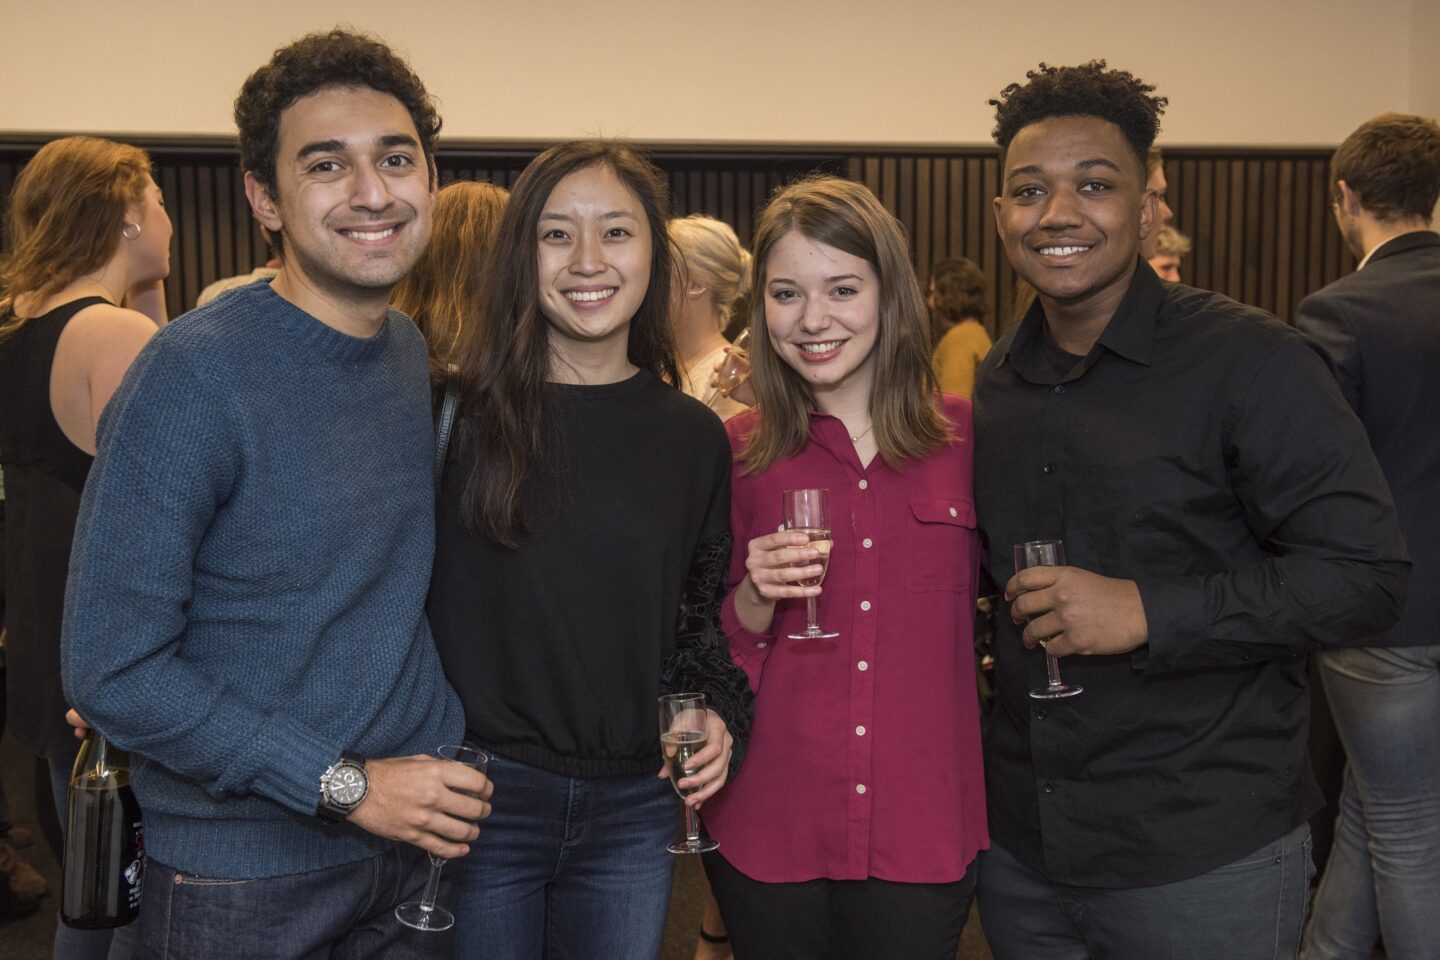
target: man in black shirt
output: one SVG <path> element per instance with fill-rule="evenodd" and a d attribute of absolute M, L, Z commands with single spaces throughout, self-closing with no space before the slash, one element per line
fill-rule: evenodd
<path fill-rule="evenodd" d="M 1131 75 L 1096 62 L 1079 67 L 1042 67 L 994 100 L 1004 180 L 994 209 L 1011 266 L 1039 292 L 1036 304 L 996 345 L 980 371 L 976 395 L 976 495 L 993 575 L 1011 604 L 997 640 L 999 700 L 986 755 L 992 847 L 982 864 L 979 899 L 986 935 L 997 960 L 1068 960 L 1095 957 L 1254 960 L 1295 956 L 1311 872 L 1307 820 L 1319 802 L 1306 762 L 1305 652 L 1356 640 L 1392 624 L 1398 615 L 1409 567 L 1387 488 L 1362 431 L 1312 344 L 1271 317 L 1215 294 L 1161 282 L 1139 256 L 1141 239 L 1156 225 L 1156 197 L 1145 189 L 1145 160 L 1166 101 Z M 1012 545 L 1044 538 L 1064 539 L 1070 566 L 1013 570 Z M 1061 659 L 1064 679 L 1085 689 L 1067 700 L 1034 700 L 1027 691 L 1045 685 L 1041 644 Z"/>

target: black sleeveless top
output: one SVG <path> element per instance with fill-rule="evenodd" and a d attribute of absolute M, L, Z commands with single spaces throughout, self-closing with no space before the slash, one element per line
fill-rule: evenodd
<path fill-rule="evenodd" d="M 60 633 L 70 549 L 81 495 L 93 458 L 68 441 L 55 419 L 50 402 L 50 378 L 58 340 L 69 321 L 82 309 L 109 301 L 101 297 L 86 297 L 64 304 L 0 338 L 0 464 L 4 470 L 6 514 L 5 519 L 6 642 L 8 715 L 7 730 L 37 754 L 67 756 L 73 752 L 73 737 L 63 718 L 66 707 L 60 681 Z"/>

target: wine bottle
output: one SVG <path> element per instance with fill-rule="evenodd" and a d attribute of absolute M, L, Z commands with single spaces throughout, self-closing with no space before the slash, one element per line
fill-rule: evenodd
<path fill-rule="evenodd" d="M 133 921 L 138 913 L 144 869 L 143 833 L 139 806 L 130 787 L 130 758 L 93 729 L 83 742 L 75 763 L 70 783 L 62 883 L 61 918 L 68 926 L 89 929 L 117 927 Z"/>

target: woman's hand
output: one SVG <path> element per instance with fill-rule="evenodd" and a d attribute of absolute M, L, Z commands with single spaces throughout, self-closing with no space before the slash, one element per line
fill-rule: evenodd
<path fill-rule="evenodd" d="M 782 531 L 753 539 L 749 542 L 746 563 L 747 575 L 735 592 L 735 612 L 743 627 L 754 633 L 766 633 L 774 616 L 775 602 L 781 599 L 820 596 L 821 586 L 801 586 L 797 581 L 805 579 L 818 579 L 824 572 L 824 567 L 818 562 L 821 555 L 820 548 L 811 542 L 806 534 L 798 531 Z"/>
<path fill-rule="evenodd" d="M 727 780 L 729 763 L 734 742 L 722 717 L 712 709 L 706 708 L 706 725 L 707 737 L 706 746 L 695 754 L 687 766 L 687 775 L 678 782 L 681 788 L 695 791 L 684 797 L 685 804 L 698 809 L 705 800 L 721 788 Z M 663 764 L 659 777 L 669 779 L 668 767 Z"/>

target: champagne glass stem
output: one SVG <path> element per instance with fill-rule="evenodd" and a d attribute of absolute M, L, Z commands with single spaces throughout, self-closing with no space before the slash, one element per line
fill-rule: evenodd
<path fill-rule="evenodd" d="M 1046 652 L 1046 660 L 1047 678 L 1050 688 L 1056 688 L 1062 686 L 1062 682 L 1059 671 L 1058 659 Z"/>
<path fill-rule="evenodd" d="M 694 808 L 687 803 L 684 807 L 686 826 L 687 842 L 693 844 L 698 844 L 699 840 L 699 820 L 698 815 Z"/>
<path fill-rule="evenodd" d="M 426 913 L 433 912 L 437 898 L 439 882 L 442 868 L 447 861 L 431 853 L 430 858 L 431 867 L 421 901 L 420 909 Z"/>
<path fill-rule="evenodd" d="M 808 628 L 811 633 L 819 633 L 817 606 L 817 597 L 813 596 L 806 597 L 807 605 L 807 612 Z"/>

